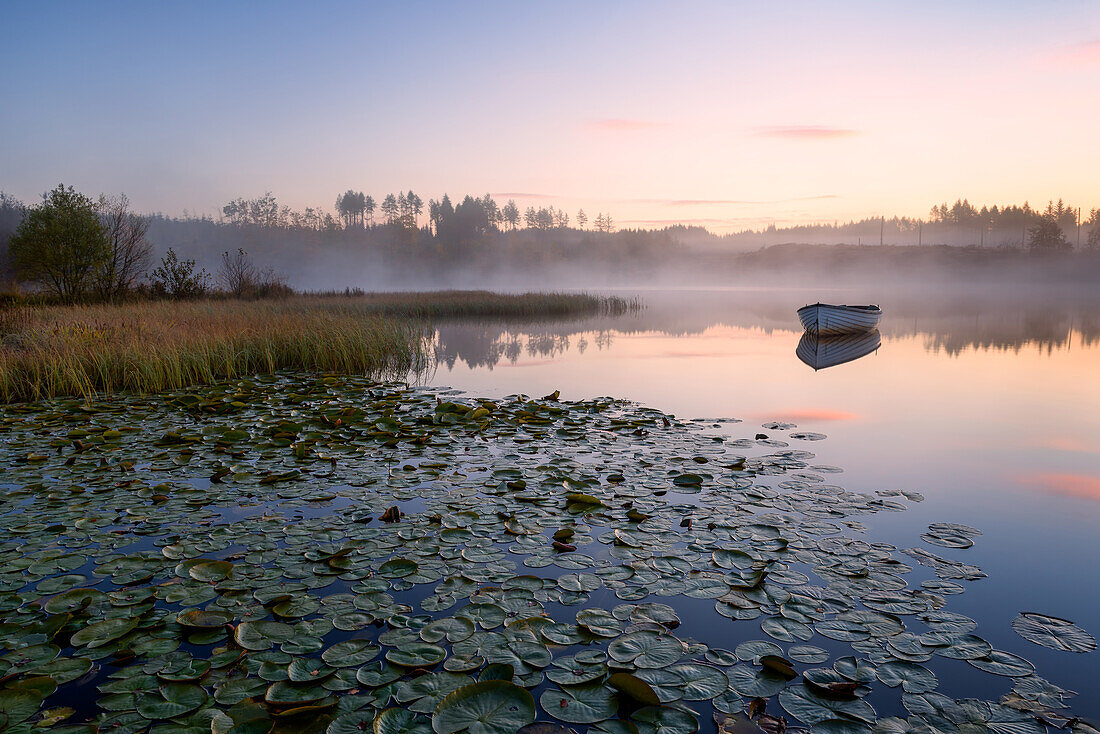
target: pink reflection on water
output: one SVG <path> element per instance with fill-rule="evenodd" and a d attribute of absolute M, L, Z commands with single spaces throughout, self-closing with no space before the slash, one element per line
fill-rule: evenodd
<path fill-rule="evenodd" d="M 859 414 L 845 411 L 826 409 L 814 409 L 802 409 L 771 411 L 764 413 L 755 413 L 748 416 L 754 419 L 783 421 L 790 422 L 810 421 L 815 422 L 826 422 L 856 420 L 863 417 Z"/>
<path fill-rule="evenodd" d="M 1030 474 L 1019 477 L 1018 481 L 1028 487 L 1043 492 L 1096 500 L 1100 500 L 1100 477 L 1083 474 L 1047 472 Z"/>

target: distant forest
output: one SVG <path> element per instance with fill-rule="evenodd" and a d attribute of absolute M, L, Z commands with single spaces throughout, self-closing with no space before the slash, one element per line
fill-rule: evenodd
<path fill-rule="evenodd" d="M 519 209 L 513 200 L 500 204 L 489 195 L 464 197 L 455 203 L 447 196 L 426 203 L 412 191 L 386 195 L 380 200 L 352 189 L 338 196 L 332 210 L 308 208 L 301 212 L 280 204 L 272 194 L 228 202 L 217 217 L 146 215 L 154 259 L 171 250 L 213 272 L 224 253 L 243 250 L 259 267 L 275 271 L 293 287 L 303 289 L 462 287 L 591 287 L 675 281 L 679 284 L 727 282 L 753 274 L 779 270 L 810 279 L 824 272 L 837 277 L 864 271 L 871 276 L 878 267 L 901 277 L 901 270 L 966 272 L 992 264 L 1020 274 L 1036 268 L 1032 253 L 1100 252 L 1100 208 L 1085 212 L 1057 200 L 1040 210 L 1024 205 L 974 207 L 966 199 L 934 206 L 927 218 L 883 217 L 850 222 L 761 229 L 718 235 L 699 227 L 675 226 L 651 230 L 617 228 L 610 213 L 570 213 L 551 207 Z M 6 262 L 6 242 L 23 218 L 24 204 L 0 192 L 0 260 L 10 281 L 12 273 Z M 1089 267 L 1063 266 L 1062 276 L 1080 279 L 1098 274 L 1091 256 Z M 953 250 L 978 250 L 985 254 L 953 254 Z M 808 249 L 798 245 L 832 245 Z"/>

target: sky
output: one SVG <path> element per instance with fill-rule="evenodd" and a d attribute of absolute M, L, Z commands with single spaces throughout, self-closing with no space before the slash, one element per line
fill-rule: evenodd
<path fill-rule="evenodd" d="M 501 202 L 611 213 L 620 228 L 699 224 L 717 232 L 884 215 L 925 216 L 932 204 L 965 196 L 976 203 L 1041 203 L 1061 197 L 1086 211 L 1100 203 L 1100 2 L 993 2 L 466 2 L 69 2 L 5 0 L 0 18 L 0 189 L 30 203 L 61 181 L 89 193 L 126 193 L 139 211 L 216 214 L 227 200 L 270 192 L 290 207 L 332 206 L 337 194 L 350 188 L 375 196 L 412 188 L 424 199 L 490 192 Z"/>

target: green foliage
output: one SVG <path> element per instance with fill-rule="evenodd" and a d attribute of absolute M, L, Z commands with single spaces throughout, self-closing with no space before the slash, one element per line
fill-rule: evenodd
<path fill-rule="evenodd" d="M 1087 240 L 1087 247 L 1091 250 L 1096 250 L 1100 249 L 1100 208 L 1095 208 L 1091 210 L 1090 216 L 1085 224 L 1090 228 Z"/>
<path fill-rule="evenodd" d="M 161 263 L 150 275 L 151 286 L 154 295 L 175 299 L 190 299 L 200 297 L 206 293 L 208 276 L 204 269 L 196 269 L 195 261 L 190 259 L 180 259 L 173 249 L 169 248 Z"/>
<path fill-rule="evenodd" d="M 1070 250 L 1072 246 L 1066 238 L 1056 218 L 1052 216 L 1044 216 L 1038 223 L 1029 229 L 1028 246 L 1032 252 L 1053 252 Z"/>
<path fill-rule="evenodd" d="M 86 196 L 59 184 L 57 188 L 47 194 L 42 204 L 27 211 L 22 221 L 9 242 L 9 255 L 21 279 L 42 283 L 64 301 L 73 301 L 83 297 L 91 286 L 94 275 L 105 265 L 110 255 L 110 247 L 105 229 L 98 216 L 95 203 Z"/>

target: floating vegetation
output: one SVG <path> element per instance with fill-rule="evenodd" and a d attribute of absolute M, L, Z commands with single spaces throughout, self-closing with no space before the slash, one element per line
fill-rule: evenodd
<path fill-rule="evenodd" d="M 1012 627 L 1019 635 L 1032 642 L 1056 650 L 1080 653 L 1090 652 L 1096 649 L 1097 645 L 1093 636 L 1070 621 L 1037 613 L 1026 612 L 1018 615 L 1012 622 Z"/>
<path fill-rule="evenodd" d="M 516 396 L 494 401 L 355 378 L 278 375 L 92 404 L 71 400 L 8 406 L 0 415 L 5 492 L 0 500 L 0 726 L 6 731 L 300 732 L 603 734 L 674 734 L 701 729 L 779 734 L 799 724 L 827 734 L 1044 734 L 1047 724 L 1095 732 L 1068 711 L 1068 692 L 1037 676 L 1030 662 L 979 637 L 977 622 L 946 607 L 981 570 L 922 548 L 905 549 L 863 539 L 859 516 L 903 510 L 923 497 L 912 492 L 853 493 L 824 479 L 839 472 L 783 440 L 794 426 L 773 424 L 768 435 L 734 440 L 728 423 L 705 425 L 611 399 L 577 402 Z M 936 659 L 1005 678 L 1000 700 L 957 699 L 940 690 Z M 1028 612 L 1013 624 L 1025 638 L 1059 649 L 1085 652 L 1096 646 L 1091 637 L 1068 622 Z M 963 525 L 930 525 L 925 541 L 959 551 L 980 533 Z"/>

